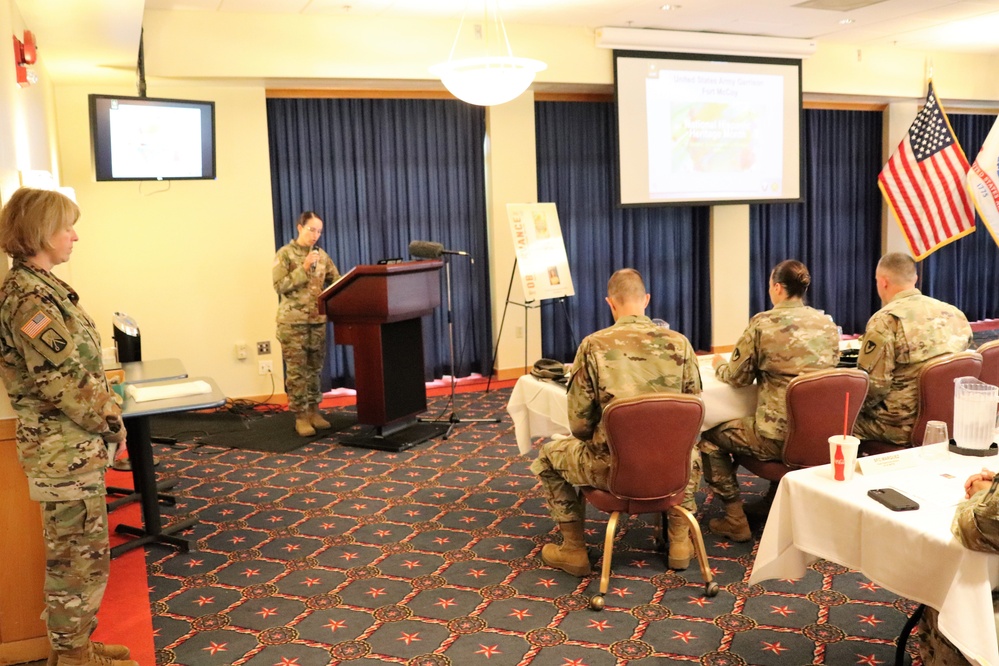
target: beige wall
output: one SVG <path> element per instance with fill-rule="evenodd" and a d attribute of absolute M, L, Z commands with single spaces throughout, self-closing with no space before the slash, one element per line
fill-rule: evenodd
<path fill-rule="evenodd" d="M 56 160 L 55 127 L 52 109 L 52 90 L 43 77 L 38 85 L 22 88 L 17 85 L 10 49 L 10 38 L 6 37 L 6 56 L 4 64 L 0 69 L 0 203 L 4 202 L 20 185 L 20 172 L 24 170 L 43 170 L 53 172 L 58 176 L 58 169 Z M 25 26 L 13 0 L 0 0 L 0 34 L 22 37 Z M 13 416 L 6 393 L 0 390 L 0 418 Z M 7 273 L 8 261 L 0 261 L 0 280 Z"/>
<path fill-rule="evenodd" d="M 536 307 L 526 307 L 519 272 L 511 284 L 511 272 L 514 267 L 514 246 L 506 212 L 506 203 L 537 203 L 537 179 L 534 134 L 534 95 L 530 91 L 512 102 L 487 109 L 486 177 L 490 255 L 491 293 L 495 328 L 494 339 L 499 341 L 495 367 L 505 370 L 499 377 L 518 376 L 541 355 L 540 332 L 540 310 Z M 505 308 L 509 288 L 511 305 Z M 503 321 L 502 335 L 498 327 Z"/>
<path fill-rule="evenodd" d="M 93 173 L 89 133 L 88 93 L 136 94 L 133 89 L 97 89 L 83 85 L 58 87 L 55 97 L 63 182 L 75 188 L 82 215 L 77 228 L 80 237 L 65 277 L 81 293 L 81 302 L 98 325 L 106 347 L 111 345 L 113 311 L 131 314 L 141 327 L 143 359 L 179 357 L 191 376 L 206 375 L 213 377 L 228 397 L 265 396 L 271 392 L 271 377 L 258 375 L 254 342 L 270 339 L 275 347 L 274 322 L 277 300 L 269 279 L 274 249 L 264 91 L 261 86 L 149 86 L 148 95 L 213 100 L 216 105 L 217 180 L 212 181 L 132 182 L 96 182 Z M 236 361 L 234 347 L 238 340 L 250 343 L 250 359 Z M 281 391 L 280 363 L 275 363 L 277 393 Z"/>
<path fill-rule="evenodd" d="M 278 18 L 205 12 L 165 12 L 149 10 L 144 21 L 149 95 L 216 100 L 219 177 L 215 182 L 95 183 L 91 165 L 86 95 L 92 92 L 136 93 L 129 74 L 117 92 L 76 82 L 55 87 L 59 161 L 64 184 L 75 187 L 84 214 L 80 228 L 81 240 L 67 274 L 107 338 L 113 310 L 132 314 L 142 326 L 145 357 L 181 357 L 191 373 L 213 376 L 230 397 L 267 395 L 271 383 L 258 375 L 252 342 L 273 338 L 274 297 L 268 278 L 274 246 L 266 136 L 265 95 L 266 88 L 440 88 L 425 68 L 447 56 L 456 23 L 287 16 Z M 997 58 L 928 54 L 891 49 L 863 49 L 824 44 L 804 66 L 804 90 L 808 96 L 837 99 L 879 99 L 914 103 L 925 94 L 925 72 L 932 59 L 936 86 L 945 103 L 999 103 L 999 77 L 979 77 L 976 72 L 999 70 Z M 534 162 L 533 109 L 528 98 L 489 111 L 488 130 L 493 142 L 487 170 L 491 276 L 496 330 L 513 259 L 503 209 L 506 203 L 534 200 L 537 186 L 523 166 Z M 515 53 L 547 60 L 549 68 L 538 76 L 538 90 L 611 91 L 611 52 L 593 47 L 592 30 L 508 25 Z M 748 315 L 748 295 L 739 295 L 733 305 L 715 313 L 715 345 L 733 344 Z M 726 279 L 729 265 L 748 266 L 748 246 L 715 247 L 715 283 Z M 523 344 L 508 327 L 498 367 L 514 368 L 523 364 Z M 748 226 L 748 208 L 732 207 L 713 217 L 743 235 Z M 251 343 L 251 359 L 236 362 L 232 347 L 239 339 Z M 537 326 L 528 325 L 529 357 L 540 354 Z M 13 122 L 0 117 L 0 132 L 14 135 Z M 893 124 L 906 125 L 902 115 L 893 114 Z M 730 260 L 717 263 L 721 250 Z"/>

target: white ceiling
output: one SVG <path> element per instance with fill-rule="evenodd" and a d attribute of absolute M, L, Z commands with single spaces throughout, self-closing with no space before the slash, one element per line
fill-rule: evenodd
<path fill-rule="evenodd" d="M 679 0 L 669 12 L 661 9 L 665 0 L 146 0 L 146 8 L 171 10 L 192 9 L 217 12 L 242 12 L 317 15 L 398 16 L 460 18 L 466 7 L 480 17 L 485 3 L 498 4 L 502 18 L 508 22 L 589 27 L 613 26 L 760 35 L 864 43 L 892 44 L 924 50 L 999 52 L 999 0 Z"/>
<path fill-rule="evenodd" d="M 595 28 L 605 26 L 683 30 L 799 38 L 868 46 L 893 46 L 918 50 L 999 54 L 999 0 L 679 0 L 669 12 L 661 8 L 666 0 L 498 0 L 504 22 Z M 15 0 L 27 27 L 35 32 L 48 71 L 56 80 L 84 72 L 87 67 L 134 70 L 143 9 L 231 13 L 238 12 L 338 16 L 401 16 L 460 19 L 468 4 L 470 17 L 482 17 L 484 1 L 493 4 L 496 0 L 144 0 L 27 0 Z"/>

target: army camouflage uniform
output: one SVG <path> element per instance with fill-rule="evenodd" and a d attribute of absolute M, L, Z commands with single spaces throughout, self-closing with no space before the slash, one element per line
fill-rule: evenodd
<path fill-rule="evenodd" d="M 0 374 L 17 417 L 17 454 L 28 481 L 30 498 L 40 502 L 47 562 L 44 589 L 46 607 L 44 614 L 53 650 L 70 650 L 87 645 L 105 589 L 110 568 L 104 473 L 109 462 L 108 449 L 101 435 L 110 431 L 105 416 L 120 416 L 120 408 L 103 372 L 100 337 L 92 320 L 78 304 L 78 296 L 71 287 L 47 271 L 16 259 L 0 290 Z"/>
<path fill-rule="evenodd" d="M 787 427 L 785 408 L 786 387 L 791 380 L 802 373 L 835 367 L 839 358 L 839 333 L 831 317 L 794 299 L 784 301 L 768 311 L 755 315 L 740 338 L 728 362 L 718 367 L 715 374 L 719 380 L 736 387 L 748 386 L 757 381 L 760 389 L 755 416 L 735 420 L 720 424 L 703 433 L 700 445 L 702 468 L 706 482 L 727 503 L 740 498 L 733 454 L 751 455 L 760 460 L 780 460 Z"/>
<path fill-rule="evenodd" d="M 318 310 L 318 297 L 322 290 L 340 278 L 337 268 L 326 252 L 319 248 L 319 259 L 308 272 L 304 267 L 304 261 L 311 249 L 292 241 L 277 252 L 273 263 L 272 274 L 274 287 L 279 296 L 276 336 L 281 345 L 285 364 L 285 385 L 290 411 L 302 414 L 321 403 L 320 375 L 326 351 L 327 319 Z"/>
<path fill-rule="evenodd" d="M 941 354 L 966 350 L 972 342 L 972 331 L 964 314 L 953 306 L 923 295 L 916 288 L 900 292 L 870 318 L 862 340 L 857 366 L 869 374 L 870 382 L 867 397 L 854 429 L 854 435 L 863 440 L 878 440 L 908 447 L 918 405 L 918 375 L 925 362 Z"/>
<path fill-rule="evenodd" d="M 986 552 L 999 552 L 999 480 L 994 480 L 991 487 L 978 492 L 957 507 L 952 525 L 952 531 L 962 545 L 972 550 Z M 926 605 L 918 627 L 919 652 L 925 666 L 970 666 L 971 662 L 940 632 L 937 625 L 938 611 Z M 993 609 L 999 619 L 999 602 L 996 591 L 993 591 Z"/>
<path fill-rule="evenodd" d="M 659 327 L 645 316 L 623 316 L 612 326 L 587 336 L 580 345 L 574 362 L 568 396 L 568 414 L 572 437 L 558 438 L 544 443 L 530 469 L 539 478 L 553 518 L 560 523 L 584 520 L 584 506 L 575 486 L 587 485 L 606 490 L 610 464 L 610 455 L 601 418 L 603 410 L 612 399 L 657 392 L 699 394 L 701 390 L 700 376 L 695 354 L 689 342 L 682 334 Z M 695 512 L 694 494 L 700 482 L 699 466 L 692 454 L 692 474 L 682 506 Z"/>

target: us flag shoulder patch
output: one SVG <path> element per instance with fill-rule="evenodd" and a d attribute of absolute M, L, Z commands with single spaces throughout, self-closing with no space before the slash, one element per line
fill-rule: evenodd
<path fill-rule="evenodd" d="M 33 339 L 37 337 L 52 321 L 45 313 L 39 310 L 32 318 L 21 327 L 21 330 L 24 334 Z"/>

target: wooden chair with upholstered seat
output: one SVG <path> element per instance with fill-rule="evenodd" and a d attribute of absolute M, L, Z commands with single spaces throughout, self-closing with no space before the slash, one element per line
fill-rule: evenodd
<path fill-rule="evenodd" d="M 780 460 L 762 461 L 748 455 L 735 455 L 735 461 L 758 476 L 777 483 L 788 471 L 830 463 L 828 438 L 844 432 L 844 407 L 846 411 L 846 429 L 850 433 L 866 397 L 869 381 L 867 373 L 857 369 L 837 368 L 806 373 L 792 379 L 788 385 L 785 399 L 787 423 L 785 442 Z"/>
<path fill-rule="evenodd" d="M 601 418 L 604 426 L 611 458 L 608 491 L 586 486 L 580 488 L 585 500 L 599 510 L 610 513 L 605 536 L 599 592 L 591 598 L 591 609 L 601 610 L 609 583 L 615 531 L 621 514 L 631 514 L 660 513 L 660 529 L 665 529 L 668 511 L 678 511 L 686 518 L 705 584 L 705 595 L 717 595 L 718 585 L 713 581 L 699 525 L 691 513 L 680 506 L 690 477 L 691 452 L 698 440 L 704 412 L 703 402 L 697 396 L 672 393 L 652 393 L 633 397 L 613 400 L 604 410 Z"/>
<path fill-rule="evenodd" d="M 999 386 L 999 340 L 995 340 L 984 343 L 975 350 L 982 356 L 982 367 L 979 378 L 982 382 L 996 386 Z"/>
<path fill-rule="evenodd" d="M 943 354 L 929 360 L 920 370 L 918 378 L 918 403 L 916 419 L 910 436 L 909 447 L 921 445 L 927 421 L 933 420 L 942 421 L 947 424 L 949 434 L 953 436 L 954 396 L 954 379 L 967 376 L 979 378 L 983 365 L 980 353 L 969 351 Z M 868 440 L 861 443 L 860 450 L 862 455 L 870 455 L 900 450 L 905 447 L 886 442 Z"/>

